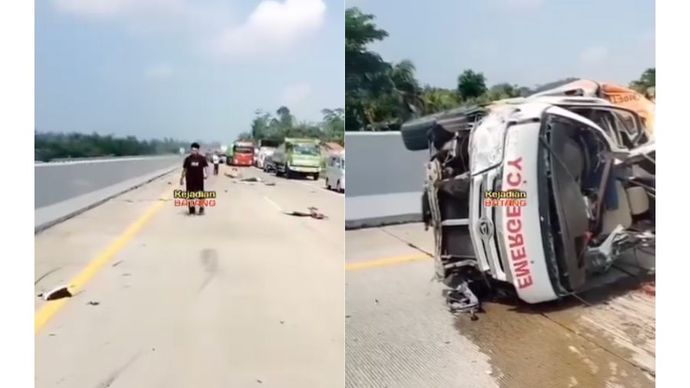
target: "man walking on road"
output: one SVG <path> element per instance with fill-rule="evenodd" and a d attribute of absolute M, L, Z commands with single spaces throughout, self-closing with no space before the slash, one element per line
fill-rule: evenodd
<path fill-rule="evenodd" d="M 218 175 L 219 169 L 220 158 L 218 154 L 216 153 L 214 153 L 212 157 L 213 166 L 214 170 L 214 175 Z"/>
<path fill-rule="evenodd" d="M 192 143 L 191 148 L 191 154 L 184 158 L 182 174 L 180 180 L 180 185 L 182 185 L 186 182 L 186 190 L 188 194 L 196 192 L 204 191 L 204 180 L 207 179 L 207 170 L 208 164 L 205 157 L 198 152 L 200 147 L 198 143 Z M 196 214 L 195 204 L 192 202 L 189 207 L 189 214 Z M 200 215 L 204 214 L 204 207 L 199 205 L 199 213 Z M 195 201 L 195 198 L 188 198 L 188 201 Z"/>

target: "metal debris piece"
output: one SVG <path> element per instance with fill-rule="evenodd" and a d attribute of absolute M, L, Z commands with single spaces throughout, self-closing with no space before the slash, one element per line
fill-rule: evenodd
<path fill-rule="evenodd" d="M 225 176 L 230 178 L 233 179 L 241 178 L 242 176 L 242 174 L 235 171 L 228 173 L 224 173 Z"/>
<path fill-rule="evenodd" d="M 265 182 L 265 185 L 268 186 L 276 186 L 276 183 L 274 182 Z"/>
<path fill-rule="evenodd" d="M 250 177 L 242 179 L 243 182 L 262 182 L 261 178 L 255 177 Z"/>
<path fill-rule="evenodd" d="M 285 212 L 285 214 L 300 217 L 310 217 L 316 219 L 326 219 L 327 217 L 322 213 L 320 213 L 316 207 L 310 207 L 308 208 L 309 212 L 294 211 L 290 212 Z"/>
<path fill-rule="evenodd" d="M 453 313 L 469 313 L 472 321 L 478 320 L 476 313 L 480 307 L 479 301 L 475 294 L 471 291 L 466 281 L 461 283 L 454 289 L 449 292 L 446 297 L 446 301 L 449 307 L 449 310 Z"/>
<path fill-rule="evenodd" d="M 94 301 L 90 301 L 86 304 L 93 306 L 97 306 L 101 303 L 100 302 Z"/>
<path fill-rule="evenodd" d="M 73 295 L 69 290 L 68 286 L 60 286 L 56 288 L 49 292 L 37 295 L 47 301 L 55 300 L 65 298 L 72 297 Z"/>

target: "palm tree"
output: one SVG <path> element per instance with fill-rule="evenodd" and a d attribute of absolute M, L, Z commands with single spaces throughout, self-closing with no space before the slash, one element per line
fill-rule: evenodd
<path fill-rule="evenodd" d="M 424 106 L 424 102 L 421 97 L 421 90 L 415 76 L 416 69 L 413 63 L 408 60 L 403 60 L 392 67 L 390 74 L 390 78 L 394 86 L 394 90 L 398 96 L 402 109 L 403 121 L 409 119 L 410 116 L 416 115 L 422 111 Z"/>

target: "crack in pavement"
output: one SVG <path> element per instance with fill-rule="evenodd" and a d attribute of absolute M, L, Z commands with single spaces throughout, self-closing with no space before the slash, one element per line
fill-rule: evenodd
<path fill-rule="evenodd" d="M 42 280 L 51 274 L 57 271 L 63 267 L 58 267 L 48 271 L 42 275 L 35 281 L 34 285 L 36 285 Z"/>
<path fill-rule="evenodd" d="M 141 350 L 129 359 L 129 361 L 114 371 L 104 380 L 95 387 L 97 388 L 109 388 L 120 375 L 127 369 L 138 359 L 141 354 Z"/>

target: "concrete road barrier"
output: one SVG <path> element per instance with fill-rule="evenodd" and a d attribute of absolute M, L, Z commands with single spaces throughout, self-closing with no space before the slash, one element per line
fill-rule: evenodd
<path fill-rule="evenodd" d="M 421 200 L 426 162 L 428 158 L 428 151 L 411 152 L 405 148 L 399 132 L 349 132 L 345 135 L 347 159 L 346 228 L 350 229 L 406 222 L 421 221 Z"/>
<path fill-rule="evenodd" d="M 39 163 L 35 164 L 35 231 L 37 232 L 60 222 L 101 203 L 111 198 L 167 173 L 181 166 L 182 158 L 179 154 L 153 157 L 132 157 Z"/>

